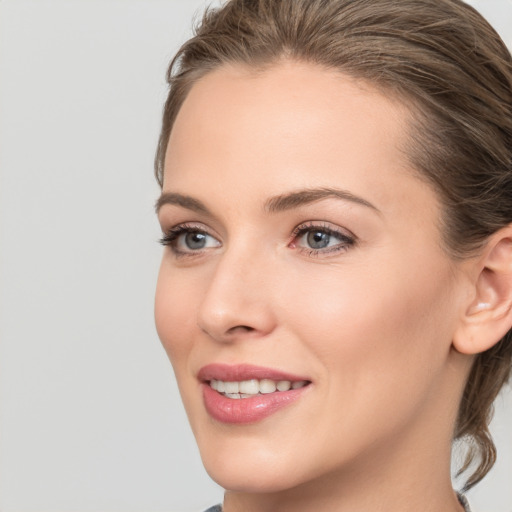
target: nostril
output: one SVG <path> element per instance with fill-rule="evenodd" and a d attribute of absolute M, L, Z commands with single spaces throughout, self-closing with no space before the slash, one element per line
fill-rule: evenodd
<path fill-rule="evenodd" d="M 241 331 L 242 332 L 250 332 L 255 331 L 255 328 L 245 325 L 238 325 L 228 329 L 227 334 L 234 334 Z"/>
<path fill-rule="evenodd" d="M 196 324 L 201 331 L 214 340 L 221 342 L 233 342 L 239 339 L 252 338 L 269 334 L 276 326 L 276 319 L 271 304 L 267 301 L 246 301 L 244 297 L 238 297 L 229 290 L 220 290 L 220 283 L 216 287 L 212 284 L 209 291 L 198 308 Z"/>

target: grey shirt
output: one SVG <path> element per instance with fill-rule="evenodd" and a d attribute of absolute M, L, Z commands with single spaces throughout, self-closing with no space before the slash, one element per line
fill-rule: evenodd
<path fill-rule="evenodd" d="M 468 501 L 467 500 L 464 496 L 459 494 L 458 497 L 461 504 L 463 505 L 465 512 L 471 512 Z M 222 507 L 220 504 L 212 507 L 206 510 L 205 512 L 222 512 Z"/>

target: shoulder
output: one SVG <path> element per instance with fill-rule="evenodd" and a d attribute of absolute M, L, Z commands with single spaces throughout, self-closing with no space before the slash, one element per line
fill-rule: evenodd
<path fill-rule="evenodd" d="M 464 495 L 458 494 L 458 498 L 462 506 L 464 507 L 464 511 L 467 512 L 471 512 L 471 510 L 468 501 Z"/>
<path fill-rule="evenodd" d="M 220 505 L 214 505 L 216 506 L 211 507 L 204 512 L 222 512 L 222 506 Z"/>

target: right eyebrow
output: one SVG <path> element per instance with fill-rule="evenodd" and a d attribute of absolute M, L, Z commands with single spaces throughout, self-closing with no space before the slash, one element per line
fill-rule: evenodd
<path fill-rule="evenodd" d="M 208 209 L 202 202 L 196 199 L 189 196 L 184 195 L 177 193 L 166 192 L 161 194 L 155 204 L 155 210 L 157 214 L 163 205 L 168 204 L 180 206 L 187 209 L 195 212 L 212 216 L 211 212 Z"/>
<path fill-rule="evenodd" d="M 329 187 L 316 188 L 293 191 L 289 193 L 273 197 L 268 200 L 265 205 L 265 209 L 269 212 L 274 213 L 300 207 L 307 204 L 330 198 L 335 198 L 351 202 L 371 209 L 380 214 L 379 209 L 367 200 L 363 198 L 353 194 L 350 191 Z"/>

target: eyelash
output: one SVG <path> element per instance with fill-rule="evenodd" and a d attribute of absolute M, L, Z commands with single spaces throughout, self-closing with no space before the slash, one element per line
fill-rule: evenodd
<path fill-rule="evenodd" d="M 202 234 L 209 236 L 211 236 L 205 229 L 198 225 L 185 223 L 173 227 L 166 231 L 158 242 L 164 246 L 169 246 L 176 258 L 185 257 L 193 257 L 203 253 L 203 250 L 198 250 L 182 251 L 177 248 L 177 241 L 180 236 L 193 233 Z"/>
<path fill-rule="evenodd" d="M 295 245 L 297 240 L 307 234 L 316 231 L 337 238 L 340 242 L 332 247 L 323 249 L 318 249 L 303 247 L 296 247 L 296 249 L 304 253 L 308 256 L 318 256 L 335 253 L 343 252 L 355 245 L 357 240 L 355 236 L 334 228 L 327 224 L 313 221 L 310 221 L 297 226 L 292 233 L 292 244 Z"/>
<path fill-rule="evenodd" d="M 291 241 L 288 245 L 310 257 L 342 252 L 355 245 L 357 240 L 353 234 L 349 235 L 324 223 L 311 221 L 297 226 L 292 233 Z M 160 238 L 159 242 L 164 246 L 169 246 L 176 258 L 187 257 L 194 257 L 203 254 L 204 249 L 184 251 L 177 249 L 177 242 L 180 236 L 193 233 L 202 234 L 214 238 L 209 232 L 199 225 L 185 223 L 172 227 Z M 305 235 L 314 231 L 319 232 L 338 239 L 339 243 L 329 248 L 317 249 L 297 246 L 295 242 Z"/>

